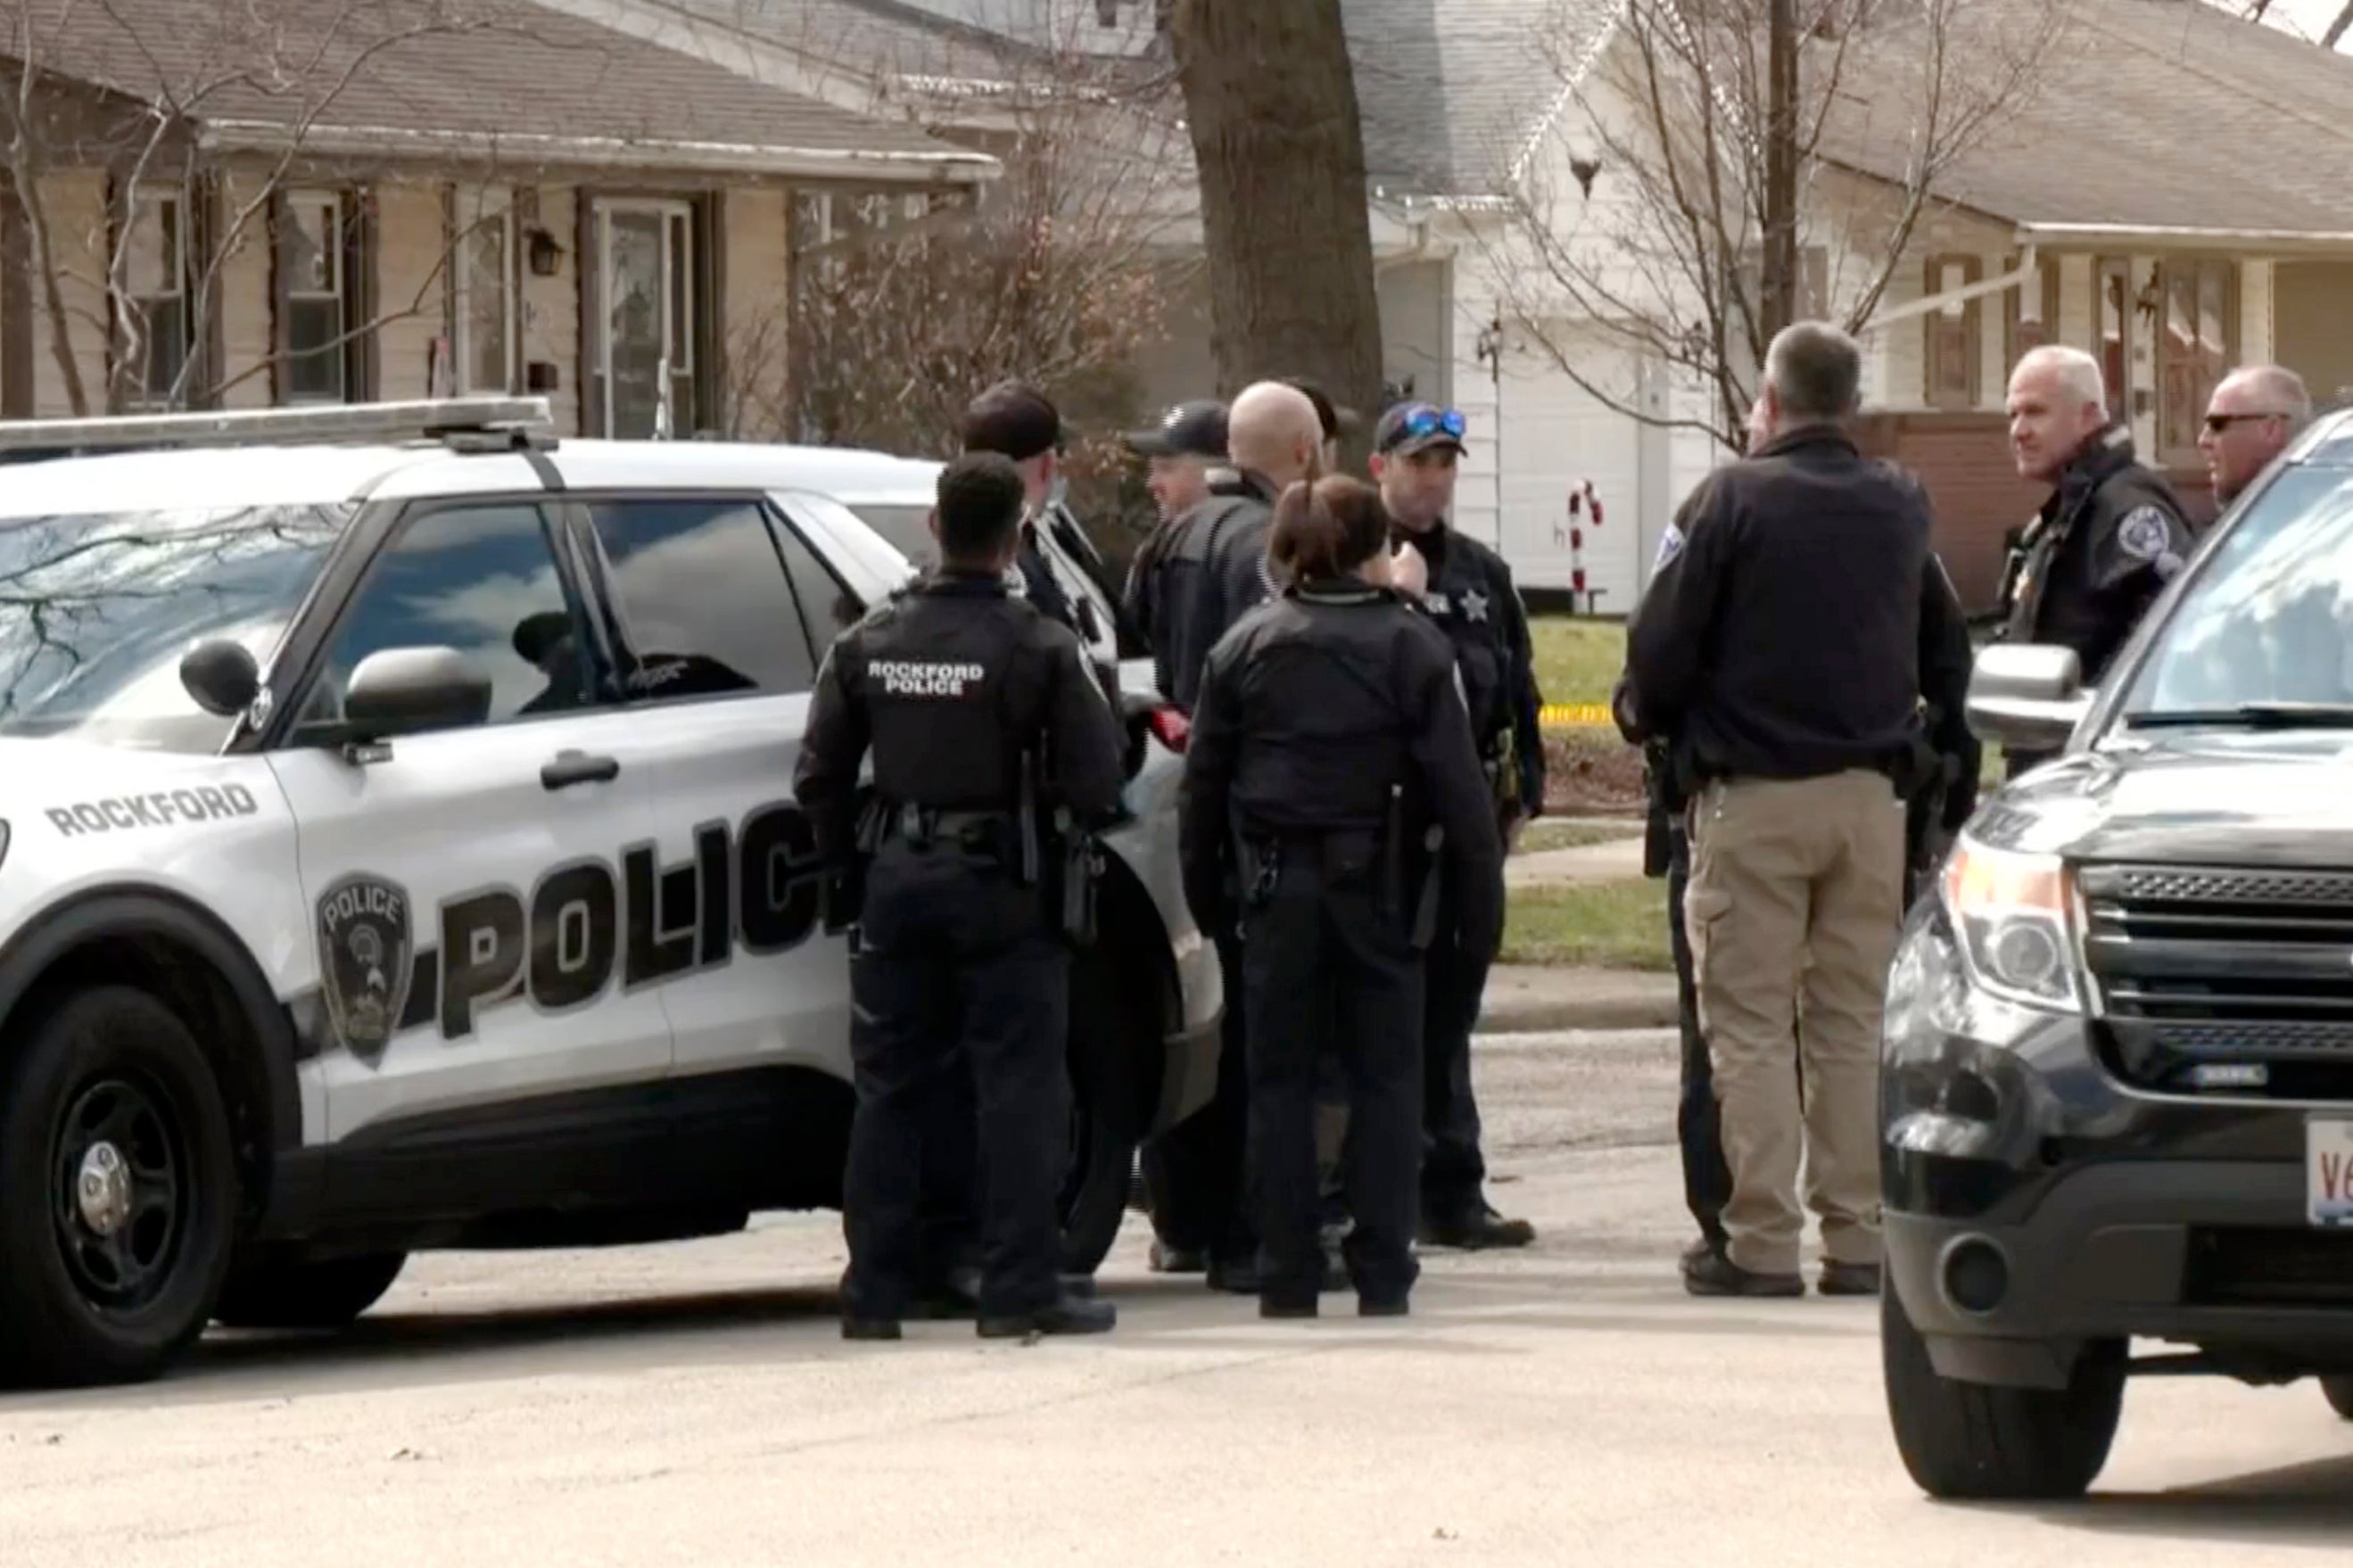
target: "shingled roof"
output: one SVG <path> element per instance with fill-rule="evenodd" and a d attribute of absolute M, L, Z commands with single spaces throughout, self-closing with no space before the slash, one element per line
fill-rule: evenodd
<path fill-rule="evenodd" d="M 1499 192 L 1521 155 L 1619 14 L 1623 0 L 1343 0 L 1344 23 L 1355 68 L 1368 173 L 1374 189 L 1396 195 L 1472 196 Z"/>
<path fill-rule="evenodd" d="M 2353 60 L 2197 0 L 1980 0 L 2013 7 L 2027 36 L 2051 5 L 2063 6 L 2059 33 L 2040 68 L 2033 91 L 1937 181 L 1937 195 L 2029 228 L 2195 235 L 2353 236 Z M 1904 178 L 1905 105 L 1869 100 L 1870 74 L 1854 72 L 1853 112 L 1838 117 L 1822 151 L 1836 161 L 1885 179 Z M 1904 73 L 1889 72 L 1880 79 L 1899 92 Z"/>
<path fill-rule="evenodd" d="M 839 166 L 845 174 L 974 178 L 994 167 L 987 156 L 950 146 L 911 127 L 866 116 L 767 86 L 681 51 L 630 37 L 526 0 L 346 0 L 333 6 L 303 0 L 115 0 L 54 10 L 25 51 L 38 68 L 150 102 L 174 104 L 220 139 L 274 134 L 322 146 L 433 149 L 480 143 L 551 160 L 593 148 L 647 165 L 721 161 L 756 168 L 765 159 L 802 171 Z"/>
<path fill-rule="evenodd" d="M 1624 0 L 1342 0 L 1344 24 L 1356 78 L 1369 182 L 1376 192 L 1391 196 L 1464 196 L 1493 193 L 1561 97 L 1564 62 L 1585 58 L 1622 6 Z M 993 0 L 969 0 L 921 9 L 892 0 L 632 0 L 637 6 L 733 29 L 878 79 L 923 79 L 943 87 L 1023 79 L 1045 64 L 1069 74 L 1070 58 L 1049 62 L 1039 51 L 988 25 L 1002 10 Z M 1088 58 L 1090 79 L 1115 89 L 1167 80 L 1165 63 L 1127 54 Z"/>

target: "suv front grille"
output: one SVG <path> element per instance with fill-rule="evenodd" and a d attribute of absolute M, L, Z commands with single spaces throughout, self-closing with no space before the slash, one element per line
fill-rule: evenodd
<path fill-rule="evenodd" d="M 2130 1082 L 2170 1089 L 2215 1088 L 2281 1098 L 2353 1100 L 2353 872 L 2088 865 L 2078 873 L 2086 915 L 2084 959 L 2104 998 L 2116 1067 Z"/>
<path fill-rule="evenodd" d="M 2305 1230 L 2195 1227 L 2190 1231 L 2182 1297 L 2189 1304 L 2279 1308 L 2353 1307 L 2353 1235 Z"/>

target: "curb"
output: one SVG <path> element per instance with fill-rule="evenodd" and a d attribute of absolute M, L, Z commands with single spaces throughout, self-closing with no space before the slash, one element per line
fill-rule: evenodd
<path fill-rule="evenodd" d="M 1500 999 L 1483 1005 L 1474 1033 L 1484 1037 L 1577 1030 L 1604 1031 L 1677 1026 L 1680 1018 L 1675 984 L 1670 975 L 1653 991 L 1576 999 Z"/>

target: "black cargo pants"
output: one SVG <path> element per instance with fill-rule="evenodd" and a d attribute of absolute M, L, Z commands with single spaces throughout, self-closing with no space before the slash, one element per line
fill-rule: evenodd
<path fill-rule="evenodd" d="M 1483 1213 L 1485 1169 L 1481 1147 L 1482 1123 L 1472 1083 L 1472 1040 L 1493 954 L 1459 947 L 1453 936 L 1460 924 L 1451 890 L 1440 895 L 1435 937 L 1424 957 L 1424 996 L 1419 1013 L 1422 1024 L 1423 1130 L 1419 1200 L 1423 1214 L 1444 1220 L 1475 1220 Z"/>
<path fill-rule="evenodd" d="M 868 869 L 860 950 L 851 962 L 851 1047 L 857 1103 L 845 1179 L 844 1227 L 851 1259 L 844 1286 L 844 1311 L 860 1319 L 902 1318 L 923 1283 L 924 1258 L 924 1142 L 953 1105 L 955 1072 L 967 1069 L 976 1123 L 983 1315 L 1018 1315 L 1045 1310 L 1060 1298 L 1057 1196 L 1067 1148 L 1070 1094 L 1066 1065 L 1070 948 L 1050 925 L 1039 889 L 1019 887 L 994 856 L 940 842 L 921 849 L 896 837 L 883 843 Z"/>
<path fill-rule="evenodd" d="M 1681 1090 L 1676 1121 L 1686 1203 L 1706 1242 L 1720 1249 L 1726 1239 L 1720 1215 L 1731 1192 L 1731 1177 L 1722 1141 L 1720 1114 L 1706 1041 L 1700 1029 L 1692 952 L 1683 909 L 1690 869 L 1690 847 L 1683 822 L 1678 813 L 1670 825 L 1667 866 L 1668 918 L 1678 989 L 1678 1017 L 1681 1039 Z"/>
<path fill-rule="evenodd" d="M 1348 1121 L 1342 1180 L 1355 1225 L 1343 1248 L 1356 1291 L 1367 1302 L 1404 1300 L 1419 1271 L 1411 1251 L 1418 1221 L 1416 1170 L 1421 1134 L 1420 1023 L 1424 984 L 1421 957 L 1409 943 L 1406 916 L 1381 909 L 1375 834 L 1291 837 L 1282 843 L 1271 898 L 1242 914 L 1250 1162 L 1263 1300 L 1303 1308 L 1316 1301 L 1324 1274 L 1316 1142 L 1317 1107 L 1324 1057 L 1335 1058 L 1347 1087 Z"/>
<path fill-rule="evenodd" d="M 1231 928 L 1211 933 L 1225 985 L 1218 1071 L 1212 1100 L 1145 1147 L 1142 1163 L 1155 1235 L 1166 1247 L 1200 1251 L 1228 1262 L 1248 1262 L 1258 1242 L 1250 1215 L 1244 1171 L 1250 1096 L 1243 949 Z"/>

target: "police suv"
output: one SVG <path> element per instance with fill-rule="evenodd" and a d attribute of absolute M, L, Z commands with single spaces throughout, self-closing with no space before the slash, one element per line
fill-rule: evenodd
<path fill-rule="evenodd" d="M 1946 862 L 1941 893 L 1916 907 L 1891 973 L 1883 1043 L 1882 1119 L 1887 1282 L 1882 1303 L 1885 1390 L 1900 1453 L 1916 1482 L 1939 1497 L 2018 1497 L 2080 1494 L 2105 1466 L 2129 1376 L 2219 1373 L 2261 1386 L 2314 1376 L 2337 1413 L 2353 1415 L 2353 412 L 2320 419 L 2217 523 L 2092 692 L 2069 648 L 1996 644 L 1979 653 L 1968 712 L 1982 736 L 2023 750 L 2064 752 L 1986 800 Z M 2133 1355 L 2136 1340 L 2173 1347 Z"/>
<path fill-rule="evenodd" d="M 333 1327 L 366 1310 L 416 1250 L 618 1244 L 725 1233 L 759 1210 L 838 1206 L 849 1121 L 847 931 L 789 784 L 816 669 L 830 639 L 909 575 L 911 562 L 851 508 L 928 503 L 927 466 L 871 453 L 719 443 L 555 442 L 543 399 L 500 399 L 0 426 L 0 1373 L 15 1383 L 125 1381 L 164 1371 L 206 1326 Z M 1063 1208 L 1066 1268 L 1092 1271 L 1123 1220 L 1137 1142 L 1197 1110 L 1212 1089 L 1221 976 L 1186 910 L 1174 851 L 1179 724 L 1148 700 L 1130 703 L 1126 818 L 1110 832 L 1096 941 L 1075 967 L 1071 1063 L 1077 1093 Z M 1135 662 L 1123 684 L 1148 693 L 1149 664 Z"/>

